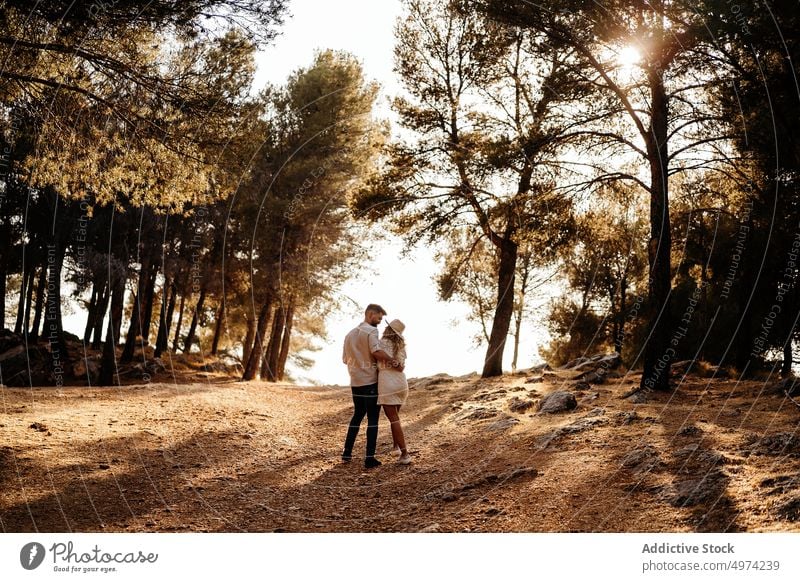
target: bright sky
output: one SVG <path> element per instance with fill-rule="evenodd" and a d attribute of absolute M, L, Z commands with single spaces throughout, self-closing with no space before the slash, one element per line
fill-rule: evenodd
<path fill-rule="evenodd" d="M 371 276 L 349 281 L 340 292 L 352 300 L 353 308 L 345 313 L 328 314 L 329 339 L 321 351 L 313 354 L 316 364 L 303 378 L 316 382 L 328 384 L 348 384 L 348 374 L 341 360 L 341 345 L 345 334 L 363 319 L 363 307 L 372 302 L 381 304 L 387 311 L 390 319 L 399 318 L 407 325 L 408 358 L 406 372 L 409 377 L 445 372 L 455 375 L 481 370 L 486 347 L 475 348 L 472 338 L 479 328 L 466 321 L 467 306 L 458 302 L 442 302 L 438 300 L 434 278 L 439 270 L 429 249 L 414 249 L 409 258 L 399 258 L 403 243 L 396 241 L 390 245 L 371 252 L 374 259 Z M 293 70 L 311 64 L 316 49 L 341 49 L 350 52 L 362 61 L 367 77 L 377 81 L 384 87 L 380 114 L 391 118 L 386 99 L 400 91 L 400 85 L 393 72 L 394 25 L 402 10 L 398 0 L 338 0 L 334 3 L 315 0 L 292 0 L 290 7 L 292 15 L 281 29 L 282 33 L 273 46 L 259 55 L 256 88 L 266 83 L 282 84 Z M 521 345 L 520 367 L 528 367 L 539 361 L 538 344 L 544 335 L 534 329 L 532 322 L 527 322 L 529 331 Z M 506 347 L 505 368 L 510 369 L 513 348 L 510 340 Z"/>
<path fill-rule="evenodd" d="M 397 94 L 398 84 L 393 73 L 393 31 L 397 18 L 402 12 L 399 0 L 338 0 L 334 2 L 321 2 L 317 0 L 291 0 L 289 7 L 291 15 L 280 29 L 280 35 L 274 45 L 260 54 L 257 63 L 258 67 L 255 82 L 257 88 L 266 83 L 283 84 L 291 72 L 298 68 L 311 65 L 316 49 L 337 49 L 346 50 L 361 60 L 367 75 L 381 83 L 384 89 L 384 96 Z"/>

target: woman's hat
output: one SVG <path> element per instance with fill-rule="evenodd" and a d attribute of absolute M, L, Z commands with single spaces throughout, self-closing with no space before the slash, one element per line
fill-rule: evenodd
<path fill-rule="evenodd" d="M 387 325 L 391 328 L 397 333 L 397 335 L 404 339 L 402 334 L 405 329 L 405 324 L 398 319 L 394 319 Z"/>

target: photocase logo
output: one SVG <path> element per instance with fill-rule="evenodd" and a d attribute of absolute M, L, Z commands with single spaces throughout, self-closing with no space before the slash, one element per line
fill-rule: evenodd
<path fill-rule="evenodd" d="M 31 542 L 25 545 L 24 545 L 20 553 L 20 560 L 22 567 L 28 570 L 36 569 L 43 561 L 45 557 L 45 549 L 42 544 L 35 542 Z"/>

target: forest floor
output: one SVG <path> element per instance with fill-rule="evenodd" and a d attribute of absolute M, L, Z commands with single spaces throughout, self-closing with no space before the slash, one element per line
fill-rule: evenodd
<path fill-rule="evenodd" d="M 401 413 L 414 462 L 404 467 L 393 462 L 388 420 L 381 418 L 378 456 L 385 464 L 371 471 L 363 468 L 364 427 L 358 437 L 353 463 L 343 464 L 339 456 L 352 405 L 349 388 L 233 382 L 220 374 L 114 388 L 0 388 L 0 529 L 4 532 L 168 531 L 329 532 L 567 532 L 800 531 L 800 408 L 762 383 L 686 376 L 673 393 L 654 393 L 640 405 L 621 398 L 640 378 L 631 374 L 581 391 L 568 372 L 556 371 L 536 384 L 517 374 L 483 381 L 476 375 L 454 378 L 445 375 L 413 380 L 409 398 Z M 552 390 L 568 390 L 576 396 L 578 407 L 561 414 L 536 414 L 535 402 Z"/>

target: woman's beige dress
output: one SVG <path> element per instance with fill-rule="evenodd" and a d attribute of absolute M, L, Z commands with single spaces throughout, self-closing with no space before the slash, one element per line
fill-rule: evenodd
<path fill-rule="evenodd" d="M 387 367 L 383 362 L 379 362 L 378 391 L 378 405 L 401 405 L 405 403 L 409 392 L 408 383 L 405 374 L 395 368 Z M 406 353 L 404 347 L 395 355 L 393 344 L 386 340 L 380 339 L 380 348 L 391 357 L 398 360 L 403 365 L 405 365 L 406 357 Z"/>

